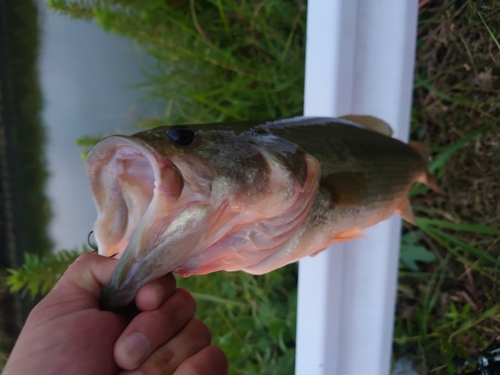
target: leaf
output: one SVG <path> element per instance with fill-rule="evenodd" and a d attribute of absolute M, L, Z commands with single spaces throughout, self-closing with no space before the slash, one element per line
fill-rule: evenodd
<path fill-rule="evenodd" d="M 480 319 L 484 319 L 492 316 L 498 313 L 499 311 L 499 306 L 494 306 L 494 307 L 487 310 L 481 314 Z"/>
<path fill-rule="evenodd" d="M 413 271 L 419 271 L 419 267 L 417 262 L 424 262 L 428 263 L 436 260 L 436 256 L 429 250 L 422 246 L 413 245 L 405 244 L 401 244 L 400 258 L 401 262 L 408 268 Z"/>
<path fill-rule="evenodd" d="M 464 321 L 460 326 L 459 330 L 465 330 L 469 328 L 473 325 L 473 321 L 472 319 L 468 319 Z"/>

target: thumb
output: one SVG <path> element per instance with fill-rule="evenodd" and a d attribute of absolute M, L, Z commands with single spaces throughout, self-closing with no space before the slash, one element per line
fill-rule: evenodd
<path fill-rule="evenodd" d="M 99 308 L 97 299 L 100 295 L 102 289 L 111 279 L 112 275 L 117 263 L 116 259 L 109 258 L 91 253 L 85 253 L 80 256 L 71 264 L 51 291 L 42 300 L 35 308 L 37 310 L 43 310 L 49 315 L 53 314 L 57 311 L 58 314 L 90 308 Z"/>
<path fill-rule="evenodd" d="M 111 279 L 112 275 L 117 263 L 116 259 L 106 257 L 91 253 L 85 253 L 80 256 L 72 263 L 56 285 L 54 289 L 76 288 L 86 292 L 95 299 L 99 297 L 102 289 Z"/>

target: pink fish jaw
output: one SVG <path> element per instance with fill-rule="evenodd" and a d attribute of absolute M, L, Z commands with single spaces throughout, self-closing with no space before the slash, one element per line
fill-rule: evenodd
<path fill-rule="evenodd" d="M 133 232 L 148 209 L 155 195 L 161 195 L 165 205 L 174 202 L 181 193 L 183 186 L 182 177 L 173 164 L 167 159 L 158 156 L 147 144 L 132 138 L 124 136 L 112 136 L 101 141 L 89 154 L 86 161 L 86 168 L 98 214 L 94 227 L 98 247 L 100 255 L 120 257 L 129 242 Z"/>
<path fill-rule="evenodd" d="M 98 217 L 94 226 L 94 230 L 100 254 L 120 258 L 111 282 L 103 291 L 103 308 L 114 310 L 128 304 L 143 285 L 168 273 L 188 255 L 190 250 L 196 248 L 197 238 L 202 236 L 196 231 L 192 231 L 195 236 L 190 236 L 189 227 L 195 227 L 199 231 L 203 231 L 203 214 L 207 209 L 199 188 L 194 193 L 189 186 L 185 187 L 183 178 L 176 166 L 168 159 L 157 153 L 142 141 L 127 137 L 115 136 L 101 141 L 88 156 L 86 166 L 98 212 Z M 164 252 L 163 248 L 176 248 L 180 251 Z M 182 226 L 185 230 L 175 230 Z M 198 198 L 201 202 L 192 202 Z"/>
<path fill-rule="evenodd" d="M 159 217 L 161 205 L 155 205 L 155 209 L 145 215 L 134 232 L 120 259 L 110 282 L 104 289 L 100 299 L 102 308 L 109 310 L 116 310 L 126 305 L 132 301 L 140 288 L 149 282 L 159 278 L 174 270 L 180 264 L 193 255 L 199 247 L 199 240 L 208 223 L 207 218 L 211 208 L 206 205 L 195 202 L 181 209 L 171 210 L 167 216 Z"/>

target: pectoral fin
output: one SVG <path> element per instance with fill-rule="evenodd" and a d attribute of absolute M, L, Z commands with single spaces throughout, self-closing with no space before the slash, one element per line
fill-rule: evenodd
<path fill-rule="evenodd" d="M 331 194 L 330 203 L 331 207 L 338 205 L 349 206 L 361 204 L 366 196 L 366 182 L 362 173 L 354 172 L 341 172 L 337 173 L 333 173 L 320 179 L 320 186 L 328 190 Z"/>
<path fill-rule="evenodd" d="M 347 115 L 340 118 L 356 123 L 365 127 L 369 129 L 390 137 L 393 135 L 393 131 L 389 124 L 382 120 L 373 116 L 365 115 Z"/>

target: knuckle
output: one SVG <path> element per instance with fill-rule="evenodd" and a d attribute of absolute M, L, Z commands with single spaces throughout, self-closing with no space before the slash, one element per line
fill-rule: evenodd
<path fill-rule="evenodd" d="M 212 361 L 217 363 L 217 367 L 220 371 L 220 374 L 227 374 L 228 368 L 228 362 L 227 357 L 223 350 L 220 348 L 216 346 L 211 346 L 207 348 L 210 352 L 210 356 Z"/>
<path fill-rule="evenodd" d="M 209 329 L 205 323 L 199 319 L 195 318 L 194 317 L 191 321 L 192 327 L 193 325 L 193 330 L 200 339 L 204 345 L 205 346 L 211 345 L 210 344 L 212 339 L 210 330 Z"/>
<path fill-rule="evenodd" d="M 66 273 L 71 274 L 78 272 L 79 272 L 79 270 L 83 269 L 94 261 L 94 258 L 95 254 L 88 253 L 84 253 L 84 254 L 79 255 L 77 259 L 70 264 L 66 272 Z"/>
<path fill-rule="evenodd" d="M 161 347 L 151 354 L 150 360 L 147 361 L 140 369 L 144 375 L 148 375 L 163 374 L 166 369 L 172 368 L 175 361 L 175 353 L 166 345 Z"/>
<path fill-rule="evenodd" d="M 74 263 L 86 263 L 94 260 L 94 258 L 96 255 L 97 254 L 89 253 L 83 253 L 76 259 Z"/>
<path fill-rule="evenodd" d="M 90 266 L 90 265 L 95 263 L 99 260 L 101 256 L 96 254 L 90 253 L 83 253 L 76 258 L 74 262 L 69 265 L 68 270 L 72 272 L 75 272 L 81 269 L 83 269 Z"/>
<path fill-rule="evenodd" d="M 197 306 L 196 305 L 196 301 L 192 295 L 187 291 L 185 289 L 179 288 L 178 288 L 176 292 L 183 301 L 183 305 L 184 304 L 189 307 L 195 311 L 196 311 Z"/>

